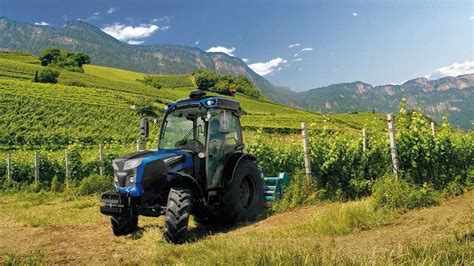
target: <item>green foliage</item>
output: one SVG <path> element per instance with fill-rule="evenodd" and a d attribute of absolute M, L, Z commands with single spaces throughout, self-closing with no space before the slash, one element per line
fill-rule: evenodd
<path fill-rule="evenodd" d="M 463 134 L 452 129 L 447 125 L 442 126 L 435 139 L 431 134 L 430 120 L 420 113 L 415 111 L 410 111 L 406 109 L 405 101 L 403 100 L 397 125 L 397 142 L 401 173 L 402 177 L 417 185 L 428 183 L 438 189 L 442 189 L 456 178 L 463 184 L 467 182 L 469 170 L 473 165 L 474 159 L 474 133 Z"/>
<path fill-rule="evenodd" d="M 159 112 L 158 109 L 153 101 L 146 99 L 144 99 L 142 100 L 136 104 L 135 109 L 137 114 L 141 117 L 158 117 Z"/>
<path fill-rule="evenodd" d="M 35 72 L 35 77 L 33 81 L 35 82 L 46 83 L 57 83 L 57 78 L 59 77 L 59 73 L 58 71 L 46 68 L 47 69 L 43 69 L 38 72 Z"/>
<path fill-rule="evenodd" d="M 82 66 L 85 64 L 90 64 L 91 60 L 90 56 L 86 54 L 82 53 L 73 53 L 65 50 L 61 50 L 56 48 L 49 48 L 44 50 L 40 54 L 39 59 L 42 66 L 48 66 L 60 68 L 75 72 L 83 72 Z"/>
<path fill-rule="evenodd" d="M 439 203 L 442 198 L 440 193 L 425 185 L 418 187 L 403 180 L 398 180 L 394 177 L 390 175 L 378 180 L 375 183 L 373 191 L 373 198 L 375 206 L 382 208 L 386 207 L 391 208 L 399 208 L 410 209 L 430 206 Z"/>
<path fill-rule="evenodd" d="M 191 88 L 196 87 L 192 79 L 189 75 L 147 75 L 142 79 L 136 79 L 145 84 L 153 87 L 157 89 L 160 89 L 164 87 L 169 88 Z"/>
<path fill-rule="evenodd" d="M 40 61 L 42 66 L 46 66 L 58 60 L 61 54 L 61 53 L 60 49 L 54 48 L 49 48 L 44 50 L 40 53 L 39 58 Z"/>
<path fill-rule="evenodd" d="M 272 203 L 272 210 L 276 212 L 282 212 L 300 206 L 314 204 L 317 202 L 321 201 L 324 191 L 316 189 L 316 186 L 308 182 L 307 177 L 301 171 L 297 171 L 291 178 L 291 182 L 289 186 L 283 190 L 282 197 Z"/>
<path fill-rule="evenodd" d="M 85 178 L 81 181 L 79 186 L 78 189 L 78 193 L 81 195 L 87 195 L 104 192 L 113 188 L 113 178 L 110 176 L 105 176 L 101 177 L 100 175 L 94 174 L 96 175 L 91 175 Z"/>
<path fill-rule="evenodd" d="M 52 179 L 50 189 L 51 192 L 61 192 L 62 190 L 62 184 L 60 182 L 58 177 L 56 176 L 55 175 Z"/>
<path fill-rule="evenodd" d="M 2 264 L 7 266 L 26 265 L 44 265 L 49 264 L 48 261 L 47 254 L 45 251 L 41 250 L 37 250 L 35 251 L 30 251 L 25 254 L 20 255 L 15 253 L 9 253 L 3 256 L 2 260 Z"/>
<path fill-rule="evenodd" d="M 147 85 L 151 86 L 157 89 L 160 89 L 164 86 L 160 83 L 160 79 L 158 77 L 154 77 L 150 75 L 148 75 L 142 80 L 138 80 L 140 81 Z"/>
<path fill-rule="evenodd" d="M 349 234 L 357 230 L 367 230 L 390 224 L 397 218 L 397 214 L 395 211 L 386 209 L 377 209 L 370 201 L 366 200 L 365 201 L 337 204 L 326 211 L 315 217 L 313 221 L 307 226 L 310 231 L 318 234 L 319 235 L 336 236 Z"/>
<path fill-rule="evenodd" d="M 248 78 L 242 76 L 220 75 L 210 71 L 204 70 L 200 70 L 193 73 L 196 85 L 200 90 L 210 91 L 226 95 L 232 95 L 235 91 L 251 97 L 257 99 L 261 97 L 260 89 L 253 84 Z"/>

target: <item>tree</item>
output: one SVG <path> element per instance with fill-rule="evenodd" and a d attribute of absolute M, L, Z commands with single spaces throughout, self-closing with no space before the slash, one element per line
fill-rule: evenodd
<path fill-rule="evenodd" d="M 66 50 L 62 50 L 54 48 L 45 49 L 40 55 L 39 60 L 41 61 L 41 65 L 45 66 L 49 66 L 59 68 L 63 68 L 67 70 L 78 72 L 83 72 L 82 66 L 85 64 L 90 64 L 91 60 L 90 56 L 86 54 L 80 52 L 78 53 L 74 53 Z"/>
<path fill-rule="evenodd" d="M 59 58 L 61 54 L 61 50 L 60 50 L 56 48 L 48 48 L 44 50 L 43 50 L 40 55 L 39 58 L 40 61 L 42 66 L 46 66 L 54 62 Z"/>
<path fill-rule="evenodd" d="M 216 74 L 210 71 L 201 70 L 194 73 L 196 85 L 201 90 L 209 90 L 215 86 L 218 80 L 216 79 L 218 79 Z"/>
<path fill-rule="evenodd" d="M 47 68 L 40 71 L 39 72 L 36 78 L 36 74 L 35 76 L 35 82 L 46 83 L 57 83 L 57 78 L 59 77 L 59 73 L 58 71 Z"/>
<path fill-rule="evenodd" d="M 194 78 L 197 86 L 200 90 L 205 90 L 228 95 L 232 95 L 237 92 L 247 95 L 254 98 L 258 98 L 262 96 L 261 95 L 259 88 L 253 85 L 253 83 L 247 78 L 243 76 L 220 75 L 210 71 L 206 70 L 200 70 L 193 73 Z"/>
<path fill-rule="evenodd" d="M 74 57 L 77 64 L 77 66 L 81 67 L 85 64 L 89 64 L 91 63 L 91 59 L 89 55 L 79 52 L 80 53 L 76 53 Z"/>

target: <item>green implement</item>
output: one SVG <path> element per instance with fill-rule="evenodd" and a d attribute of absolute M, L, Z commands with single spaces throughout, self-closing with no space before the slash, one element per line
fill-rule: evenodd
<path fill-rule="evenodd" d="M 265 201 L 270 202 L 281 197 L 282 191 L 284 188 L 288 186 L 290 182 L 290 178 L 289 174 L 285 172 L 280 172 L 277 177 L 264 177 L 264 181 L 265 183 L 264 187 L 265 191 Z"/>

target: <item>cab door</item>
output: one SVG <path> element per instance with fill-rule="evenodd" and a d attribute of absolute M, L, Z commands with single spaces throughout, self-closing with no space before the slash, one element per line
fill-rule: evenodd
<path fill-rule="evenodd" d="M 242 143 L 242 140 L 239 119 L 232 111 L 224 110 L 214 110 L 210 112 L 210 118 L 208 122 L 207 147 L 207 183 L 208 189 L 220 186 L 225 163 L 227 156 L 236 150 L 236 147 Z"/>

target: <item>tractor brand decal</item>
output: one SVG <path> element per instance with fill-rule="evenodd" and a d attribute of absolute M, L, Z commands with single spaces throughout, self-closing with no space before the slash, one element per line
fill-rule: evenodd
<path fill-rule="evenodd" d="M 183 156 L 181 155 L 177 155 L 179 156 L 175 156 L 168 158 L 167 158 L 162 161 L 166 162 L 164 163 L 171 167 L 175 164 L 181 162 L 183 158 Z"/>

